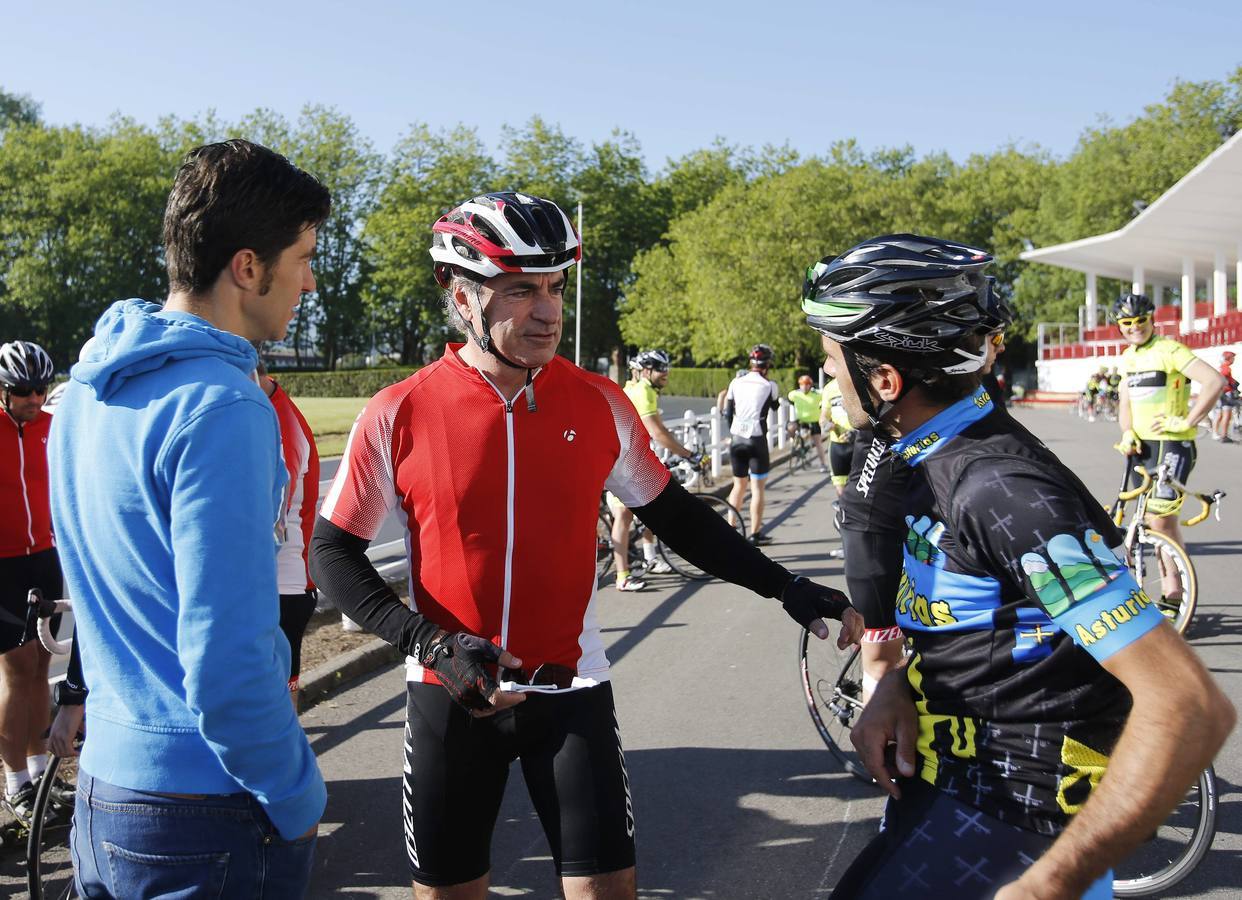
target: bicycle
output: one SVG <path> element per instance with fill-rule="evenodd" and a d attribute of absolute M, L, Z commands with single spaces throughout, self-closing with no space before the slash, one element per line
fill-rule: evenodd
<path fill-rule="evenodd" d="M 810 439 L 811 435 L 810 429 L 803 424 L 799 423 L 796 428 L 791 425 L 790 430 L 792 437 L 789 455 L 787 459 L 788 470 L 791 475 L 801 469 L 809 466 L 814 449 Z"/>
<path fill-rule="evenodd" d="M 32 900 L 63 900 L 74 895 L 72 862 L 67 840 L 69 821 L 59 821 L 52 814 L 52 785 L 65 759 L 50 754 L 47 768 L 41 778 L 32 811 L 26 847 L 26 855 L 28 887 Z M 28 623 L 34 619 L 34 631 L 45 648 L 54 655 L 67 655 L 71 648 L 71 640 L 57 640 L 51 632 L 50 619 L 57 614 L 71 611 L 73 605 L 67 600 L 48 600 L 43 598 L 38 590 L 31 590 L 28 599 Z"/>
<path fill-rule="evenodd" d="M 1154 479 L 1144 466 L 1133 466 L 1133 471 L 1139 474 L 1141 482 L 1135 489 L 1125 490 L 1131 463 L 1127 458 L 1127 469 L 1111 511 L 1114 522 L 1120 527 L 1125 520 L 1125 506 L 1131 499 L 1137 502 L 1124 533 L 1123 548 L 1126 562 L 1136 581 L 1180 634 L 1186 633 L 1197 604 L 1197 576 L 1189 554 L 1178 542 L 1149 528 L 1146 522 L 1146 513 L 1149 500 L 1157 490 L 1168 485 L 1184 496 L 1198 499 L 1202 509 L 1195 515 L 1181 522 L 1190 528 L 1205 520 L 1214 511 L 1215 518 L 1220 521 L 1221 502 L 1226 495 L 1223 491 L 1215 490 L 1209 494 L 1190 491 L 1170 474 L 1168 463 L 1162 463 L 1156 468 Z M 1169 574 L 1176 574 L 1182 589 L 1181 598 L 1165 596 L 1163 585 Z"/>
<path fill-rule="evenodd" d="M 597 580 L 601 582 L 613 566 L 612 513 L 608 508 L 606 500 L 602 499 L 600 511 L 597 519 L 597 560 L 596 564 Z M 657 536 L 657 554 L 676 574 L 691 580 L 710 580 L 712 575 L 683 557 Z M 746 534 L 746 526 L 742 514 L 724 499 L 710 494 L 699 494 L 697 498 L 720 515 L 744 538 Z M 702 469 L 706 461 L 700 462 L 697 466 L 689 460 L 677 457 L 665 462 L 673 477 L 684 483 Z M 636 518 L 631 526 L 629 546 L 631 568 L 641 568 L 644 563 L 640 547 L 640 537 L 645 528 Z"/>
<path fill-rule="evenodd" d="M 1215 834 L 1218 792 L 1214 769 L 1209 766 L 1200 775 L 1185 797 L 1151 838 L 1114 869 L 1114 892 L 1116 896 L 1146 896 L 1166 891 L 1189 875 L 1197 866 L 1210 848 Z M 867 784 L 876 784 L 849 743 L 849 732 L 863 708 L 860 650 L 857 646 L 838 651 L 833 641 L 819 641 L 803 628 L 799 642 L 799 665 L 804 701 L 821 738 L 838 763 L 850 774 Z"/>

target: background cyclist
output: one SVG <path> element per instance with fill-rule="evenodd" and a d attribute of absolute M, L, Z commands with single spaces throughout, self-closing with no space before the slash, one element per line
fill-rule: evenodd
<path fill-rule="evenodd" d="M 1222 392 L 1219 402 L 1219 410 L 1213 429 L 1213 439 L 1226 443 L 1234 443 L 1233 439 L 1230 435 L 1230 427 L 1234 415 L 1242 402 L 1239 393 L 1239 381 L 1232 376 L 1232 368 L 1235 358 L 1234 351 L 1224 351 L 1221 358 L 1220 373 L 1226 384 L 1226 389 Z"/>
<path fill-rule="evenodd" d="M 48 653 L 36 639 L 23 644 L 28 590 L 38 587 L 49 600 L 62 598 L 62 575 L 53 539 L 49 499 L 47 444 L 52 416 L 41 408 L 53 376 L 53 362 L 42 348 L 32 342 L 14 341 L 0 346 L 0 397 L 5 411 L 0 417 L 0 754 L 5 766 L 4 804 L 19 820 L 29 821 L 37 784 L 47 764 L 46 744 L 42 737 L 49 725 Z M 72 794 L 58 791 L 55 800 L 72 805 Z"/>
<path fill-rule="evenodd" d="M 829 458 L 832 475 L 832 482 L 839 498 L 843 495 L 850 473 L 854 450 L 856 431 L 849 421 L 841 400 L 840 388 L 835 379 L 830 379 L 825 385 L 822 394 L 821 407 L 819 413 L 829 436 Z"/>
<path fill-rule="evenodd" d="M 1167 461 L 1173 477 L 1185 485 L 1195 464 L 1197 426 L 1211 411 L 1227 385 L 1221 374 L 1179 342 L 1156 334 L 1153 321 L 1154 305 L 1146 295 L 1124 294 L 1113 305 L 1111 315 L 1128 346 L 1121 354 L 1118 421 L 1122 434 L 1117 450 L 1150 471 Z M 1147 506 L 1149 527 L 1183 545 L 1178 516 L 1184 496 L 1167 484 L 1153 495 Z M 1183 590 L 1179 573 L 1173 565 L 1162 566 L 1162 593 L 1174 610 Z M 1201 384 L 1199 395 L 1190 407 L 1191 381 Z M 1131 471 L 1129 480 L 1134 483 L 1138 476 Z"/>
<path fill-rule="evenodd" d="M 309 547 L 318 499 L 320 464 L 313 433 L 304 417 L 287 393 L 267 371 L 261 356 L 256 369 L 259 384 L 275 409 L 280 429 L 281 452 L 289 480 L 277 529 L 282 541 L 277 554 L 277 573 L 280 596 L 280 627 L 290 645 L 290 671 L 288 685 L 294 709 L 298 709 L 301 649 L 306 628 L 315 611 L 318 598 L 308 568 Z"/>
<path fill-rule="evenodd" d="M 884 829 L 862 852 L 834 890 L 834 898 L 888 898 L 907 894 L 913 872 L 922 894 L 972 898 L 1111 897 L 1110 868 L 1154 832 L 1232 730 L 1235 711 L 1199 661 L 1141 591 L 1114 551 L 1122 538 L 1085 486 L 978 385 L 988 324 L 1001 314 L 983 271 L 992 258 L 980 249 L 902 233 L 875 238 L 812 268 L 802 295 L 808 323 L 823 335 L 827 370 L 839 376 L 850 419 L 893 436 L 892 454 L 911 470 L 900 510 L 908 530 L 895 612 L 913 650 L 909 665 L 884 676 L 851 734 L 864 763 L 890 796 Z M 885 762 L 890 743 L 896 765 Z"/>
<path fill-rule="evenodd" d="M 820 419 L 821 415 L 822 393 L 814 388 L 814 382 L 810 374 L 799 375 L 797 388 L 788 394 L 788 399 L 792 406 L 795 420 L 788 425 L 790 434 L 802 427 L 809 431 L 810 439 L 819 460 L 819 472 L 824 473 L 828 471 L 822 443 Z"/>
<path fill-rule="evenodd" d="M 623 391 L 633 404 L 652 441 L 676 455 L 689 459 L 697 466 L 703 454 L 690 451 L 671 434 L 663 422 L 658 405 L 658 394 L 668 383 L 670 360 L 666 350 L 654 349 L 641 352 L 629 361 L 632 377 L 624 386 Z M 630 530 L 635 514 L 609 492 L 608 503 L 614 517 L 612 533 L 615 564 L 617 568 L 616 589 L 624 591 L 642 590 L 647 584 L 629 572 L 629 552 Z M 673 571 L 666 561 L 658 558 L 656 538 L 650 529 L 643 529 L 641 540 L 645 574 L 665 574 Z"/>
<path fill-rule="evenodd" d="M 730 428 L 731 440 L 729 452 L 732 469 L 733 481 L 728 503 L 741 511 L 748 486 L 750 490 L 750 532 L 748 539 L 755 545 L 767 544 L 772 539 L 762 532 L 766 479 L 770 470 L 767 415 L 778 405 L 779 387 L 766 376 L 773 357 L 773 350 L 766 344 L 757 344 L 749 351 L 749 369 L 739 374 L 730 384 L 726 392 L 724 416 Z"/>

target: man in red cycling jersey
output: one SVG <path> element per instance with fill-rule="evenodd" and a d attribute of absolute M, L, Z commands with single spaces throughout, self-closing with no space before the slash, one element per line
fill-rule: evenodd
<path fill-rule="evenodd" d="M 435 222 L 431 253 L 450 319 L 469 339 L 447 347 L 443 358 L 374 396 L 356 423 L 312 538 L 311 570 L 316 582 L 344 612 L 409 655 L 403 813 L 406 845 L 417 897 L 485 897 L 488 886 L 490 840 L 511 761 L 518 757 L 567 898 L 634 898 L 634 816 L 596 604 L 596 525 L 600 493 L 607 488 L 676 551 L 710 572 L 782 602 L 790 616 L 825 637 L 823 617 L 844 618 L 850 637 L 862 628 L 842 593 L 795 576 L 746 543 L 727 523 L 677 484 L 651 451 L 647 431 L 618 385 L 557 357 L 566 271 L 580 258 L 579 238 L 557 204 L 521 193 L 495 193 L 472 198 Z M 405 608 L 364 556 L 367 545 L 393 508 L 406 521 L 410 556 L 410 609 Z"/>
<path fill-rule="evenodd" d="M 0 754 L 5 766 L 4 805 L 18 818 L 29 822 L 38 781 L 47 765 L 46 743 L 42 737 L 49 725 L 48 671 L 50 656 L 37 640 L 23 643 L 28 591 L 37 587 L 47 598 L 58 599 L 62 596 L 62 575 L 53 539 L 49 501 L 47 443 L 52 416 L 41 408 L 54 373 L 52 361 L 43 349 L 32 342 L 14 341 L 0 346 L 0 399 L 4 407 L 0 420 L 0 533 Z M 72 804 L 72 796 L 59 791 L 55 799 Z"/>
<path fill-rule="evenodd" d="M 259 383 L 275 409 L 280 429 L 281 450 L 289 480 L 277 529 L 283 540 L 277 553 L 277 576 L 280 595 L 280 627 L 290 644 L 291 660 L 288 685 L 294 709 L 298 709 L 302 641 L 307 627 L 315 611 L 317 599 L 314 583 L 309 574 L 308 555 L 319 490 L 320 462 L 312 431 L 303 415 L 278 382 L 267 373 L 266 367 L 261 358 L 255 370 Z"/>

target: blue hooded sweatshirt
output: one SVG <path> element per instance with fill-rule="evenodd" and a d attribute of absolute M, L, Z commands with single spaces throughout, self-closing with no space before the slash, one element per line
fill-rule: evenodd
<path fill-rule="evenodd" d="M 275 533 L 285 480 L 276 414 L 262 391 L 250 378 L 257 357 L 248 342 L 195 316 L 137 300 L 118 301 L 104 314 L 82 359 L 74 366 L 49 439 L 53 519 L 67 593 L 73 600 L 84 676 L 90 691 L 87 703 L 88 735 L 81 758 L 82 770 L 107 783 L 139 791 L 254 795 L 283 838 L 296 839 L 320 819 L 327 795 L 316 761 L 288 698 L 290 647 L 279 627 Z"/>

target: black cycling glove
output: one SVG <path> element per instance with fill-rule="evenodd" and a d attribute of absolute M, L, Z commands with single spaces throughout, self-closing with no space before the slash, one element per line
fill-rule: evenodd
<path fill-rule="evenodd" d="M 489 698 L 499 686 L 487 669 L 487 664 L 497 664 L 502 652 L 501 648 L 485 638 L 464 632 L 453 632 L 432 643 L 420 660 L 422 666 L 431 669 L 456 703 L 470 710 L 488 710 L 492 708 Z"/>
<path fill-rule="evenodd" d="M 799 575 L 787 584 L 780 597 L 783 607 L 789 616 L 806 629 L 815 619 L 828 618 L 840 621 L 844 613 L 851 605 L 846 595 L 841 591 L 821 585 Z"/>

